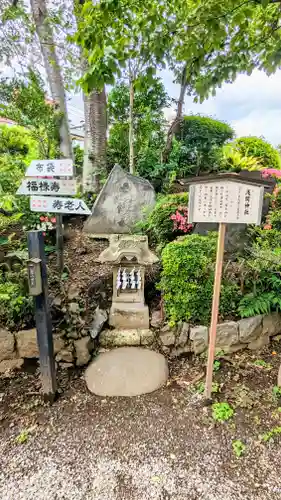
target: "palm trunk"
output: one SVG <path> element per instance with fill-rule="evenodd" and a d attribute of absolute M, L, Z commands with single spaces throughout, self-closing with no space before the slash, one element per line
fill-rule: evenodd
<path fill-rule="evenodd" d="M 163 152 L 163 163 L 167 163 L 169 159 L 170 151 L 171 151 L 173 138 L 175 134 L 179 129 L 182 117 L 184 100 L 187 87 L 187 66 L 185 66 L 182 73 L 180 93 L 178 102 L 176 116 L 170 126 L 167 134 L 167 138 L 165 148 Z"/>
<path fill-rule="evenodd" d="M 85 132 L 84 145 L 83 179 L 83 191 L 86 192 L 98 193 L 100 190 L 100 178 L 102 173 L 105 173 L 106 169 L 106 137 L 107 127 L 106 104 L 106 99 L 105 88 L 101 92 L 96 90 L 92 91 L 88 96 L 84 95 Z"/>
<path fill-rule="evenodd" d="M 134 156 L 134 83 L 132 75 L 130 73 L 130 95 L 129 116 L 129 164 L 130 172 L 131 174 L 135 174 Z"/>
<path fill-rule="evenodd" d="M 41 51 L 48 80 L 49 85 L 53 99 L 56 103 L 62 115 L 59 133 L 60 139 L 60 151 L 62 156 L 68 158 L 72 158 L 72 147 L 70 134 L 67 114 L 66 99 L 64 89 L 63 81 L 54 42 L 52 30 L 48 21 L 48 15 L 46 3 L 46 0 L 31 0 L 31 7 L 36 29 L 40 43 Z"/>
<path fill-rule="evenodd" d="M 101 90 L 103 91 L 93 90 L 88 97 L 89 103 L 89 120 L 91 135 L 91 150 L 89 150 L 89 159 L 91 162 L 91 173 L 89 177 L 89 184 L 91 187 L 91 191 L 95 193 L 99 192 L 100 188 L 100 178 L 102 173 L 105 173 L 106 169 L 106 137 L 107 125 L 106 102 L 106 98 L 105 87 Z"/>

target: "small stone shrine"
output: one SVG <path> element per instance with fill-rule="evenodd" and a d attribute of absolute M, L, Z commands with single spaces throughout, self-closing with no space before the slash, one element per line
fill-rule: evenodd
<path fill-rule="evenodd" d="M 151 265 L 157 262 L 158 258 L 149 250 L 147 236 L 119 235 L 111 235 L 109 242 L 109 247 L 102 252 L 99 257 L 99 262 L 113 264 L 113 294 L 111 310 L 110 311 L 109 324 L 115 328 L 128 329 L 133 329 L 137 328 L 144 329 L 149 329 L 149 311 L 144 299 L 144 290 L 145 266 Z"/>

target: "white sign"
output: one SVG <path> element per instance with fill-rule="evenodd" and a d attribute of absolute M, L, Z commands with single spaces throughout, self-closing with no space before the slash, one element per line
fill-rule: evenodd
<path fill-rule="evenodd" d="M 31 211 L 36 212 L 46 212 L 53 213 L 72 214 L 90 215 L 91 212 L 83 200 L 74 198 L 65 198 L 46 196 L 31 196 L 30 201 L 30 207 Z"/>
<path fill-rule="evenodd" d="M 73 176 L 73 161 L 70 159 L 58 159 L 56 160 L 33 160 L 27 169 L 25 176 L 28 177 L 49 177 L 58 176 L 65 177 L 69 176 L 69 177 Z"/>
<path fill-rule="evenodd" d="M 214 181 L 197 183 L 190 186 L 189 195 L 189 207 L 188 220 L 190 223 L 197 222 L 203 222 L 260 224 L 262 211 L 264 188 L 260 186 L 232 181 Z"/>
<path fill-rule="evenodd" d="M 71 179 L 43 179 L 31 177 L 23 179 L 22 183 L 18 190 L 16 194 L 21 195 L 33 195 L 37 194 L 48 195 L 76 195 L 76 184 L 75 180 Z"/>

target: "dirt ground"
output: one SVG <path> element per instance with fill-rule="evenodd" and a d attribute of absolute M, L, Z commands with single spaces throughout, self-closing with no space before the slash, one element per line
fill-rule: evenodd
<path fill-rule="evenodd" d="M 281 426 L 281 413 L 278 409 L 281 404 L 273 390 L 280 361 L 281 346 L 277 342 L 260 352 L 243 352 L 230 357 L 222 356 L 216 364 L 214 401 L 229 402 L 235 413 L 227 422 L 216 422 L 212 416 L 212 408 L 203 406 L 202 386 L 205 362 L 204 358 L 175 360 L 170 362 L 170 380 L 164 388 L 149 395 L 133 398 L 100 398 L 88 393 L 81 371 L 58 372 L 60 395 L 52 407 L 43 403 L 39 395 L 40 383 L 37 366 L 25 366 L 30 372 L 22 372 L 0 379 L 0 499 L 7 500 L 177 500 L 273 500 L 281 498 L 280 466 L 281 462 L 280 436 Z M 232 446 L 234 440 L 240 440 L 246 447 L 240 459 L 235 456 Z M 267 434 L 275 428 L 272 438 Z"/>

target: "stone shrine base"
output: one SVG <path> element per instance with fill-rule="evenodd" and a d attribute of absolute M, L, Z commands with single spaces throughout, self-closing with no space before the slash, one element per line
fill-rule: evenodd
<path fill-rule="evenodd" d="M 156 352 L 141 348 L 133 347 L 123 347 L 99 354 L 86 370 L 85 374 L 85 378 L 88 389 L 95 394 L 101 396 L 125 396 L 129 397 L 149 393 L 155 391 L 165 384 L 168 378 L 169 374 L 167 361 L 164 356 Z"/>
<path fill-rule="evenodd" d="M 132 303 L 114 302 L 110 310 L 109 322 L 110 326 L 117 328 L 126 329 L 149 329 L 149 311 L 148 306 L 138 303 Z"/>

